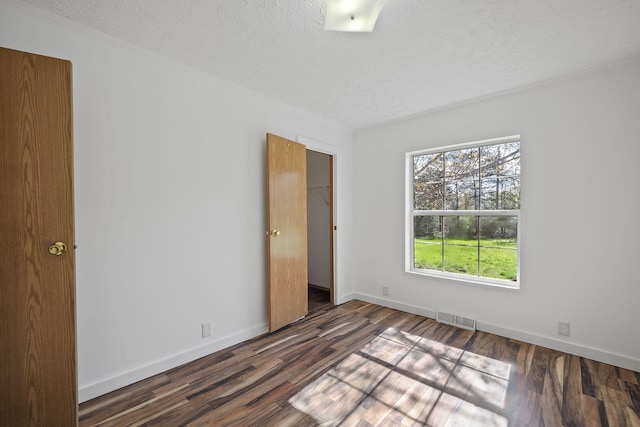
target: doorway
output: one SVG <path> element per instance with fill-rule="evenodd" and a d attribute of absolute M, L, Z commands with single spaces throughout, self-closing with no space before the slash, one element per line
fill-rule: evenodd
<path fill-rule="evenodd" d="M 334 303 L 333 229 L 333 156 L 331 155 L 308 149 L 306 153 L 307 161 L 307 205 L 308 279 L 309 311 Z"/>
<path fill-rule="evenodd" d="M 335 268 L 334 177 L 335 155 L 307 149 L 307 145 L 268 133 L 266 137 L 267 207 L 267 250 L 269 309 L 269 331 L 273 332 L 309 314 L 309 294 L 315 297 L 320 293 L 325 297 L 321 300 L 312 299 L 311 310 L 333 304 L 335 300 Z M 309 276 L 309 263 L 313 270 Z M 308 291 L 311 282 L 312 292 Z"/>

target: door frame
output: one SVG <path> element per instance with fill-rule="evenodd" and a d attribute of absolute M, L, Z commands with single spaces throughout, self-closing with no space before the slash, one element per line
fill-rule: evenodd
<path fill-rule="evenodd" d="M 330 278 L 330 304 L 335 305 L 340 304 L 340 298 L 338 298 L 338 292 L 339 286 L 337 278 L 337 226 L 336 222 L 337 214 L 337 165 L 339 153 L 339 147 L 327 143 L 302 136 L 297 136 L 296 141 L 306 146 L 307 150 L 318 152 L 330 156 L 330 204 L 331 208 L 330 215 L 330 226 L 332 232 L 330 236 Z"/>

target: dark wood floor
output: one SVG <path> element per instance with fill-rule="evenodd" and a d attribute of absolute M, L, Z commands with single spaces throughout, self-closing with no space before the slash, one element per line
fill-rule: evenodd
<path fill-rule="evenodd" d="M 330 303 L 330 294 L 329 289 L 319 288 L 321 287 L 309 285 L 308 292 L 308 308 L 310 312 L 318 308 L 323 307 Z"/>
<path fill-rule="evenodd" d="M 240 344 L 80 405 L 80 426 L 136 426 L 143 425 L 174 426 L 313 426 L 317 425 L 372 426 L 558 426 L 640 426 L 640 373 L 634 372 L 545 348 L 480 332 L 472 332 L 440 324 L 430 319 L 358 301 L 353 301 L 339 306 L 329 306 L 313 311 L 307 318 L 276 332 Z"/>

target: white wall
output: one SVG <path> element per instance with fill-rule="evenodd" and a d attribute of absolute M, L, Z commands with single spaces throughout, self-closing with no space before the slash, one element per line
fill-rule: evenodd
<path fill-rule="evenodd" d="M 383 125 L 359 131 L 356 136 L 357 172 L 356 178 L 358 218 L 356 230 L 358 283 L 355 296 L 426 314 L 441 308 L 476 317 L 481 329 L 576 353 L 640 371 L 640 341 L 637 328 L 640 323 L 639 226 L 640 193 L 638 189 L 640 164 L 640 63 L 639 59 L 607 69 L 586 74 L 392 124 Z M 467 285 L 445 280 L 417 277 L 403 273 L 405 152 L 514 134 L 522 136 L 521 291 L 511 291 Z M 561 340 L 556 331 L 559 320 L 571 322 L 571 337 Z M 389 287 L 389 298 L 382 298 L 382 286 Z"/>
<path fill-rule="evenodd" d="M 331 281 L 331 266 L 330 262 L 331 256 L 330 238 L 331 234 L 330 225 L 330 156 L 323 153 L 307 150 L 307 186 L 309 190 L 307 195 L 308 259 L 308 282 L 321 287 L 329 288 Z"/>
<path fill-rule="evenodd" d="M 341 161 L 337 174 L 341 191 L 337 218 L 344 226 L 337 239 L 341 256 L 337 276 L 338 293 L 351 292 L 353 240 L 353 170 L 353 133 L 347 128 L 277 102 L 22 3 L 0 0 L 0 46 L 68 59 L 73 63 L 74 100 L 77 261 L 77 309 L 80 400 L 84 400 L 266 331 L 267 313 L 265 251 L 265 132 L 270 132 L 295 140 L 300 134 L 332 145 Z M 212 337 L 202 340 L 200 327 L 205 321 L 212 324 Z"/>

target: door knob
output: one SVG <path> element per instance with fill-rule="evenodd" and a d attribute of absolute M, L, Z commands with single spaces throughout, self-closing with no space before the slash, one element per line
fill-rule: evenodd
<path fill-rule="evenodd" d="M 280 235 L 280 231 L 279 231 L 275 229 L 271 231 L 267 231 L 266 234 L 275 237 Z"/>
<path fill-rule="evenodd" d="M 67 252 L 67 247 L 65 243 L 61 242 L 55 242 L 49 246 L 48 250 L 50 254 L 58 256 L 62 255 Z"/>

